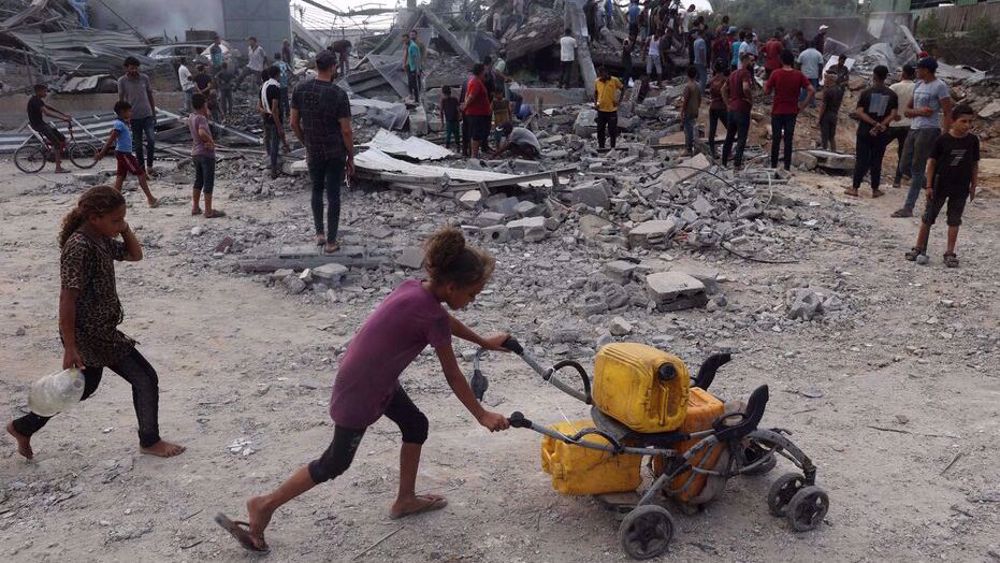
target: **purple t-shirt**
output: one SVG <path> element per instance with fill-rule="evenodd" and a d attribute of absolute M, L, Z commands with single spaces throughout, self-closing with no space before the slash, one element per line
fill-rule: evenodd
<path fill-rule="evenodd" d="M 211 138 L 211 131 L 209 121 L 204 115 L 197 113 L 191 113 L 189 119 L 189 130 L 192 136 L 193 144 L 191 152 L 192 156 L 214 156 L 214 148 L 209 148 L 200 136 L 199 131 L 204 129 Z"/>
<path fill-rule="evenodd" d="M 381 417 L 399 384 L 398 380 L 403 371 L 428 344 L 437 350 L 451 344 L 450 317 L 439 301 L 416 280 L 409 280 L 404 282 L 389 295 L 366 321 L 349 345 L 334 382 L 330 404 L 330 416 L 337 425 L 355 429 L 365 429 Z"/>

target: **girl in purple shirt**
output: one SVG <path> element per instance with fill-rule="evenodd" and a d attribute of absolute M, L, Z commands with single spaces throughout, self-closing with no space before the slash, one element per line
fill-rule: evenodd
<path fill-rule="evenodd" d="M 492 256 L 477 248 L 467 246 L 460 230 L 448 227 L 436 233 L 427 243 L 425 265 L 429 279 L 424 281 L 411 280 L 404 282 L 378 306 L 350 343 L 335 380 L 330 403 L 330 415 L 335 424 L 332 442 L 320 458 L 300 468 L 278 488 L 269 494 L 251 498 L 247 503 L 248 523 L 232 521 L 220 513 L 215 520 L 250 551 L 268 551 L 263 533 L 277 508 L 319 484 L 337 477 L 349 467 L 367 427 L 384 415 L 397 424 L 402 432 L 399 493 L 389 512 L 392 519 L 443 508 L 448 502 L 439 495 L 416 495 L 415 486 L 421 448 L 428 435 L 428 419 L 414 404 L 399 384 L 399 376 L 428 344 L 435 349 L 448 382 L 457 397 L 479 423 L 492 431 L 506 430 L 510 424 L 503 415 L 485 410 L 476 399 L 457 362 L 450 339 L 455 336 L 491 350 L 504 351 L 502 344 L 509 336 L 503 333 L 484 339 L 448 313 L 441 303 L 456 311 L 470 304 L 487 283 L 496 265 Z"/>

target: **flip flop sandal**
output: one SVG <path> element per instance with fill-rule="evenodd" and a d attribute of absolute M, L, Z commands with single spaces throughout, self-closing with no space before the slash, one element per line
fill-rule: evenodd
<path fill-rule="evenodd" d="M 390 519 L 394 520 L 398 520 L 406 517 L 428 512 L 439 510 L 444 508 L 449 504 L 445 498 L 437 498 L 422 507 L 414 511 L 396 515 L 390 514 Z"/>
<path fill-rule="evenodd" d="M 323 254 L 329 255 L 338 252 L 340 249 L 340 245 L 337 243 L 325 243 L 323 250 Z"/>
<path fill-rule="evenodd" d="M 213 210 L 210 214 L 206 213 L 205 216 L 208 219 L 225 217 L 226 215 L 225 211 L 219 210 Z"/>
<path fill-rule="evenodd" d="M 874 190 L 872 194 L 873 199 L 881 197 L 885 195 L 885 192 L 880 190 Z"/>
<path fill-rule="evenodd" d="M 233 521 L 221 513 L 219 513 L 215 516 L 214 521 L 236 539 L 244 549 L 257 553 L 269 553 L 270 549 L 265 543 L 263 548 L 259 547 L 254 543 L 253 538 L 249 531 L 249 523 L 241 521 Z"/>
<path fill-rule="evenodd" d="M 859 197 L 859 193 L 857 190 L 849 189 L 845 189 L 844 193 L 849 196 L 854 197 Z"/>
<path fill-rule="evenodd" d="M 316 246 L 324 246 L 326 243 L 325 235 L 317 235 L 315 239 L 315 242 Z"/>
<path fill-rule="evenodd" d="M 956 254 L 952 253 L 944 253 L 944 261 L 945 265 L 949 268 L 955 268 L 959 267 L 959 260 Z"/>
<path fill-rule="evenodd" d="M 919 255 L 923 254 L 925 250 L 915 247 L 913 247 L 910 251 L 906 252 L 905 255 L 906 260 L 911 261 L 915 261 Z"/>
<path fill-rule="evenodd" d="M 201 215 L 203 212 L 201 208 L 197 208 L 192 210 L 192 216 Z"/>

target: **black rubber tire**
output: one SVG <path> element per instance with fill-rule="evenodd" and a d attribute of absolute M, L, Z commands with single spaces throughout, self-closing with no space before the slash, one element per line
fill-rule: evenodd
<path fill-rule="evenodd" d="M 37 173 L 43 169 L 47 160 L 47 151 L 41 146 L 37 144 L 27 144 L 17 149 L 14 154 L 14 162 L 17 168 L 23 172 L 31 174 Z"/>
<path fill-rule="evenodd" d="M 632 558 L 638 560 L 644 560 L 658 557 L 668 550 L 676 526 L 670 512 L 658 505 L 642 505 L 635 508 L 626 515 L 619 528 L 619 537 L 623 550 Z"/>
<path fill-rule="evenodd" d="M 95 166 L 97 162 L 94 158 L 96 151 L 92 146 L 86 143 L 75 143 L 67 147 L 68 157 L 75 166 L 82 169 L 89 169 Z"/>
<path fill-rule="evenodd" d="M 773 516 L 782 517 L 786 516 L 788 506 L 797 492 L 805 486 L 805 477 L 797 473 L 786 473 L 773 482 L 769 490 L 767 497 L 769 511 Z"/>
<path fill-rule="evenodd" d="M 786 514 L 789 523 L 796 532 L 804 532 L 813 530 L 822 522 L 829 509 L 829 499 L 827 493 L 821 488 L 817 486 L 806 486 L 797 491 L 787 507 Z"/>

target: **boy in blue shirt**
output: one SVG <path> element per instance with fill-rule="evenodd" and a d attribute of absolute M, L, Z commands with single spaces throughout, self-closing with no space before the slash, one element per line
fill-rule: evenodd
<path fill-rule="evenodd" d="M 123 183 L 129 173 L 137 176 L 140 186 L 146 197 L 150 208 L 156 208 L 159 203 L 149 190 L 145 171 L 136 158 L 132 153 L 133 149 L 132 134 L 127 123 L 131 121 L 132 106 L 128 102 L 120 101 L 115 104 L 114 108 L 117 118 L 114 122 L 111 133 L 103 148 L 96 153 L 94 161 L 101 161 L 114 144 L 117 163 L 116 180 L 114 188 L 121 193 Z"/>

